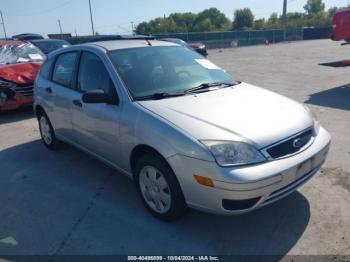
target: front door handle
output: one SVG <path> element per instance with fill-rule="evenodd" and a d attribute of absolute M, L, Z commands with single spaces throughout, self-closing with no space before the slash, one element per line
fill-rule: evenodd
<path fill-rule="evenodd" d="M 81 108 L 82 106 L 82 104 L 80 100 L 74 100 L 72 101 L 74 105 Z"/>
<path fill-rule="evenodd" d="M 52 94 L 52 89 L 50 87 L 46 87 L 48 88 L 45 88 L 45 91 L 50 94 Z"/>

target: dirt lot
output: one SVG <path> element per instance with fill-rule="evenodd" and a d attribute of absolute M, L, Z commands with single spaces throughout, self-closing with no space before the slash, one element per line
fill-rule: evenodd
<path fill-rule="evenodd" d="M 144 209 L 133 187 L 133 182 L 88 156 L 72 148 L 68 148 L 57 152 L 50 152 L 44 148 L 39 139 L 37 124 L 29 109 L 0 115 L 0 254 L 154 254 L 273 254 L 281 256 L 288 254 L 350 254 L 350 67 L 331 67 L 320 64 L 350 59 L 350 46 L 344 46 L 327 40 L 315 41 L 211 51 L 209 58 L 240 80 L 267 88 L 309 105 L 321 122 L 332 134 L 333 142 L 329 157 L 322 171 L 298 192 L 283 200 L 270 206 L 242 216 L 224 217 L 205 214 L 193 211 L 182 220 L 169 224 L 160 222 L 150 216 Z"/>

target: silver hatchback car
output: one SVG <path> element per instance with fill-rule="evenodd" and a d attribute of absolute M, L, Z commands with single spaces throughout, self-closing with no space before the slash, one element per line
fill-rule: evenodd
<path fill-rule="evenodd" d="M 327 156 L 331 139 L 329 134 L 317 121 L 306 107 L 282 96 L 255 86 L 236 81 L 222 69 L 195 52 L 175 44 L 157 40 L 116 40 L 73 46 L 49 54 L 36 80 L 34 109 L 37 117 L 43 142 L 50 149 L 56 149 L 61 141 L 69 143 L 99 159 L 133 179 L 144 204 L 153 215 L 166 221 L 180 217 L 189 207 L 218 214 L 239 214 L 257 209 L 280 199 L 293 192 L 317 173 Z"/>

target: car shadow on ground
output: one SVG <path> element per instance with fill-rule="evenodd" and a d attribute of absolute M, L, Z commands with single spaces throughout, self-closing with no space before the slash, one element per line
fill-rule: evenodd
<path fill-rule="evenodd" d="M 344 67 L 349 67 L 350 65 L 350 58 L 349 60 L 345 60 L 332 62 L 322 63 L 319 64 L 320 66 L 324 66 L 337 68 Z"/>
<path fill-rule="evenodd" d="M 254 255 L 265 254 L 278 256 L 277 260 L 291 250 L 305 231 L 310 219 L 310 207 L 307 199 L 298 192 L 276 203 L 248 214 L 237 216 L 220 216 L 191 211 L 180 220 L 169 223 L 162 222 L 152 217 L 144 208 L 135 190 L 133 181 L 121 175 L 85 154 L 71 147 L 57 152 L 48 151 L 38 140 L 5 149 L 0 152 L 0 199 L 4 199 L 0 213 L 0 239 L 11 237 L 16 240 L 17 246 L 0 245 L 0 254 L 67 254 L 71 255 L 86 254 L 101 254 L 105 255 L 118 254 L 162 255 L 169 254 L 178 255 L 182 254 L 241 255 Z"/>
<path fill-rule="evenodd" d="M 13 122 L 21 121 L 33 118 L 34 116 L 33 108 L 29 106 L 30 107 L 26 107 L 20 108 L 16 110 L 5 112 L 0 112 L 0 124 L 5 124 Z"/>
<path fill-rule="evenodd" d="M 350 84 L 345 85 L 341 86 L 338 87 L 323 91 L 317 93 L 311 94 L 309 98 L 305 103 L 310 104 L 321 106 L 345 110 L 350 110 Z"/>

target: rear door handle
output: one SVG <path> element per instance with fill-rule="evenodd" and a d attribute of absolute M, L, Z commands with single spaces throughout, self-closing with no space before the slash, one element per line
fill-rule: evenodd
<path fill-rule="evenodd" d="M 82 104 L 80 100 L 74 100 L 72 101 L 74 105 L 81 108 L 82 106 Z"/>
<path fill-rule="evenodd" d="M 50 94 L 52 94 L 52 89 L 50 87 L 46 87 L 48 88 L 45 88 L 45 91 Z"/>

